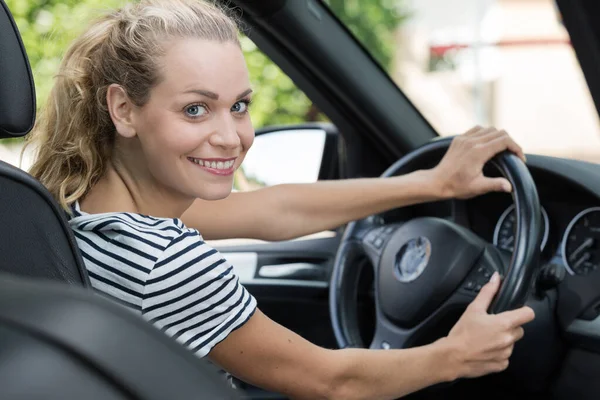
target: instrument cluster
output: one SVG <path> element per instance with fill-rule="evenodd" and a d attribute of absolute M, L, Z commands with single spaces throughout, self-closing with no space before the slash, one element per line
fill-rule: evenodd
<path fill-rule="evenodd" d="M 571 219 L 568 225 L 562 234 L 557 250 L 557 254 L 561 259 L 568 273 L 572 275 L 586 275 L 600 268 L 600 207 L 589 207 L 581 211 Z M 505 250 L 512 251 L 515 238 L 516 223 L 515 212 L 515 206 L 511 205 L 501 214 L 496 223 L 493 236 L 493 244 Z M 550 219 L 546 209 L 542 207 L 543 232 L 541 246 L 541 252 L 545 249 L 550 231 Z"/>

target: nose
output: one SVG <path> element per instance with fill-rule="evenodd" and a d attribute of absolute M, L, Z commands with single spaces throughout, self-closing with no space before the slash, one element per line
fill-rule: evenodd
<path fill-rule="evenodd" d="M 230 149 L 239 147 L 241 143 L 237 130 L 237 124 L 234 117 L 229 113 L 223 113 L 218 117 L 218 121 L 215 127 L 215 132 L 210 136 L 209 143 L 213 146 Z"/>

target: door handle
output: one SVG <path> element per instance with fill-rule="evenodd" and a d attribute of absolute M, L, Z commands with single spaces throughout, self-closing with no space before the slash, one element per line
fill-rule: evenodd
<path fill-rule="evenodd" d="M 325 278 L 324 270 L 320 265 L 311 263 L 286 263 L 288 264 L 265 265 L 261 267 L 258 272 L 258 276 L 263 278 L 278 279 L 289 279 L 312 280 L 324 280 Z"/>

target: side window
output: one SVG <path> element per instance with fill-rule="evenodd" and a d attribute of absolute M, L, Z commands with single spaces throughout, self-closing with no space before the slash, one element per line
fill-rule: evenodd
<path fill-rule="evenodd" d="M 262 187 L 286 183 L 310 183 L 318 180 L 324 151 L 326 135 L 325 131 L 321 129 L 289 129 L 270 132 L 257 136 L 242 165 L 236 174 L 234 182 L 234 190 L 239 191 L 254 190 Z"/>

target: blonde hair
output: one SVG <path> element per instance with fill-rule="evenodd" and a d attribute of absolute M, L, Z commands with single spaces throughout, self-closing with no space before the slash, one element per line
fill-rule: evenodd
<path fill-rule="evenodd" d="M 151 89 L 160 81 L 158 59 L 164 53 L 163 44 L 165 40 L 191 37 L 222 42 L 233 42 L 239 45 L 237 24 L 226 11 L 212 4 L 199 0 L 143 0 L 138 3 L 128 5 L 97 20 L 68 49 L 60 66 L 53 89 L 27 144 L 34 144 L 37 154 L 29 172 L 43 184 L 66 211 L 70 212 L 70 204 L 83 197 L 104 173 L 112 152 L 115 135 L 115 128 L 108 112 L 106 100 L 107 88 L 112 84 L 120 84 L 134 104 L 141 107 L 148 101 Z"/>

